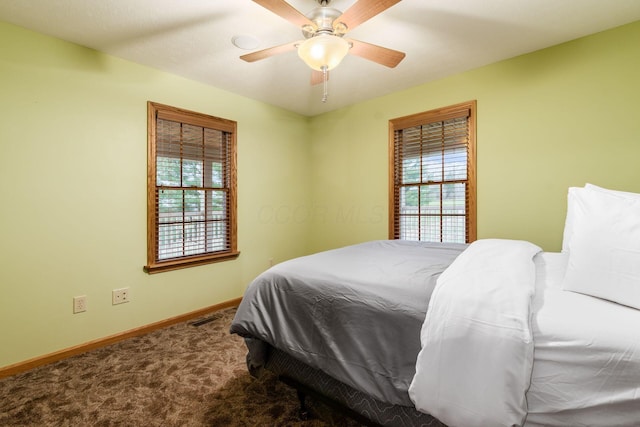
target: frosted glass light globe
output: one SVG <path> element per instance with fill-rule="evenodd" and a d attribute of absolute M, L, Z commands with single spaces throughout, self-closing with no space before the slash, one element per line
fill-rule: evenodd
<path fill-rule="evenodd" d="M 322 71 L 324 66 L 328 70 L 335 68 L 347 54 L 350 47 L 347 41 L 340 37 L 329 34 L 320 34 L 304 41 L 298 48 L 298 54 L 303 61 L 311 68 L 318 71 Z"/>

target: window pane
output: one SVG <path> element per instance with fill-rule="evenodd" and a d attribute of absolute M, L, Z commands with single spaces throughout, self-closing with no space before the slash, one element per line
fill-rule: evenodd
<path fill-rule="evenodd" d="M 422 216 L 420 220 L 420 241 L 441 242 L 441 220 L 440 216 Z"/>
<path fill-rule="evenodd" d="M 221 220 L 226 219 L 226 192 L 222 191 L 209 191 L 209 205 L 207 219 L 210 220 Z"/>
<path fill-rule="evenodd" d="M 466 224 L 464 216 L 443 216 L 443 241 L 457 243 L 466 243 Z"/>
<path fill-rule="evenodd" d="M 197 160 L 192 160 L 186 159 L 183 160 L 182 173 L 183 187 L 203 187 L 203 171 L 202 162 Z"/>
<path fill-rule="evenodd" d="M 412 186 L 410 187 L 402 187 L 400 191 L 400 204 L 401 214 L 418 214 L 418 194 L 419 186 Z"/>
<path fill-rule="evenodd" d="M 158 228 L 158 258 L 160 260 L 182 256 L 183 234 L 183 223 L 176 224 L 160 224 Z"/>
<path fill-rule="evenodd" d="M 443 214 L 466 214 L 466 185 L 463 183 L 458 183 L 454 184 L 443 184 Z"/>
<path fill-rule="evenodd" d="M 194 255 L 202 253 L 205 251 L 205 232 L 204 234 L 205 227 L 203 222 L 195 222 L 193 223 L 186 223 L 184 228 L 185 232 L 184 239 L 185 239 L 184 252 L 184 256 Z"/>
<path fill-rule="evenodd" d="M 402 171 L 402 183 L 415 183 L 420 182 L 420 157 L 404 158 L 403 160 Z"/>
<path fill-rule="evenodd" d="M 440 184 L 434 185 L 424 185 L 420 187 L 420 214 L 439 214 L 441 210 L 440 189 Z"/>
<path fill-rule="evenodd" d="M 204 220 L 204 207 L 205 205 L 204 200 L 205 190 L 184 190 L 185 221 Z"/>
<path fill-rule="evenodd" d="M 439 152 L 435 153 L 430 153 L 424 156 L 422 161 L 423 165 L 423 171 L 422 182 L 438 181 L 442 181 L 442 174 L 443 170 L 442 159 L 442 154 Z"/>
<path fill-rule="evenodd" d="M 194 159 L 199 160 L 203 158 L 204 130 L 202 127 L 188 124 L 182 124 L 182 157 L 185 159 Z"/>
<path fill-rule="evenodd" d="M 160 223 L 169 223 L 183 221 L 183 190 L 159 190 L 158 195 L 158 218 Z"/>
<path fill-rule="evenodd" d="M 421 149 L 422 130 L 421 126 L 416 126 L 407 128 L 400 131 L 399 136 L 400 136 L 399 141 L 401 144 L 401 154 L 402 158 L 419 158 L 422 148 Z"/>
<path fill-rule="evenodd" d="M 165 186 L 180 187 L 180 162 L 179 158 L 165 157 L 157 157 L 157 186 Z"/>
<path fill-rule="evenodd" d="M 211 165 L 211 187 L 218 188 L 223 187 L 224 184 L 223 167 L 222 163 L 214 162 Z"/>
<path fill-rule="evenodd" d="M 419 217 L 417 216 L 400 216 L 400 239 L 407 240 L 418 240 L 419 236 L 419 229 L 418 225 Z"/>
<path fill-rule="evenodd" d="M 466 148 L 453 148 L 447 150 L 445 153 L 444 158 L 445 180 L 466 180 L 467 176 L 467 152 Z"/>
<path fill-rule="evenodd" d="M 227 147 L 228 134 L 224 132 L 212 129 L 205 129 L 204 140 L 204 161 L 211 166 L 210 171 L 211 174 L 209 186 L 220 188 L 226 185 L 225 180 L 224 162 L 227 155 L 226 151 Z"/>
<path fill-rule="evenodd" d="M 181 130 L 181 124 L 176 122 L 166 120 L 158 119 L 157 124 L 157 155 L 163 157 L 180 158 Z"/>
<path fill-rule="evenodd" d="M 208 246 L 208 251 L 220 251 L 227 250 L 227 227 L 225 222 L 219 221 L 207 222 L 208 232 L 207 234 L 208 236 L 207 242 Z"/>

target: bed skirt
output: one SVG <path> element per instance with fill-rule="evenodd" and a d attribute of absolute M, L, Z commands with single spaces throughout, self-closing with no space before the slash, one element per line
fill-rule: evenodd
<path fill-rule="evenodd" d="M 264 367 L 278 376 L 287 377 L 308 387 L 323 396 L 330 399 L 381 426 L 414 427 L 447 427 L 436 419 L 429 415 L 418 411 L 413 407 L 394 405 L 382 402 L 341 382 L 277 349 L 269 346 Z M 260 374 L 248 364 L 252 375 L 256 376 Z"/>

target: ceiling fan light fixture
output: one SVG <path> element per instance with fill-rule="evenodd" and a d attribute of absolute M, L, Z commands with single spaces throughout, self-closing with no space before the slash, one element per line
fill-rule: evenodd
<path fill-rule="evenodd" d="M 298 54 L 303 61 L 311 68 L 318 71 L 330 70 L 336 67 L 348 53 L 350 45 L 347 41 L 340 37 L 330 34 L 320 34 L 306 40 L 298 46 Z"/>

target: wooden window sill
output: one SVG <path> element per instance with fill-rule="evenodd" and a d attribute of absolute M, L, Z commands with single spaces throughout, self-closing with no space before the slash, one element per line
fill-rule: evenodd
<path fill-rule="evenodd" d="M 240 252 L 231 252 L 229 253 L 219 254 L 204 256 L 198 256 L 191 258 L 166 261 L 144 266 L 144 271 L 149 274 L 153 274 L 168 271 L 191 267 L 236 259 L 240 254 Z"/>

